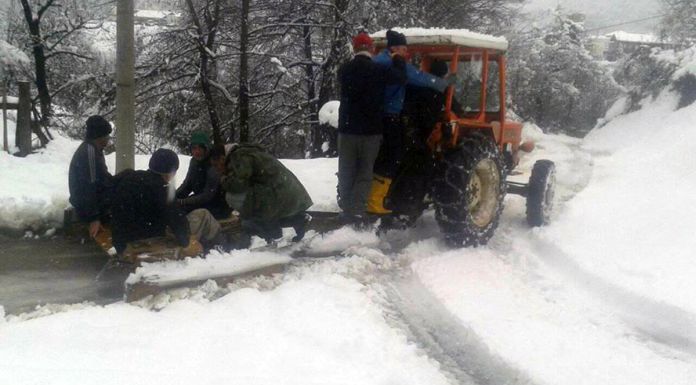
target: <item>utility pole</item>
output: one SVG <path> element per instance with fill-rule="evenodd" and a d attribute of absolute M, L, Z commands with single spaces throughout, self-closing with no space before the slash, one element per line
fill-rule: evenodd
<path fill-rule="evenodd" d="M 134 168 L 135 126 L 134 114 L 135 110 L 134 67 L 134 9 L 133 0 L 118 0 L 117 7 L 117 46 L 116 79 L 117 84 L 116 99 L 116 173 L 129 168 Z"/>

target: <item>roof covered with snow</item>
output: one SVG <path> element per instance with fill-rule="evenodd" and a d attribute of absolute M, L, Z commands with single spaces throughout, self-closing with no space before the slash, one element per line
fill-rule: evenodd
<path fill-rule="evenodd" d="M 506 51 L 508 47 L 508 41 L 503 37 L 499 37 L 473 32 L 466 29 L 414 28 L 391 28 L 405 35 L 409 44 L 451 45 L 457 45 L 480 48 L 488 48 L 502 51 Z M 382 30 L 371 34 L 377 45 L 386 43 L 386 30 Z"/>
<path fill-rule="evenodd" d="M 660 42 L 657 36 L 650 34 L 643 34 L 631 33 L 623 31 L 615 31 L 605 34 L 606 37 L 616 39 L 614 40 L 624 42 L 645 43 L 658 43 Z"/>

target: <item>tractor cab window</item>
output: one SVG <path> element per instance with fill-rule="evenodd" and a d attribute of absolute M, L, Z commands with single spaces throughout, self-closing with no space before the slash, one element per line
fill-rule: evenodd
<path fill-rule="evenodd" d="M 469 113 L 474 114 L 480 112 L 481 108 L 483 69 L 483 60 L 481 54 L 468 54 L 460 57 L 457 68 L 457 72 L 458 80 L 455 86 L 454 95 L 455 99 L 460 103 L 465 114 Z M 486 87 L 487 93 L 485 110 L 488 112 L 496 112 L 500 111 L 500 93 L 499 66 L 496 60 L 490 60 L 488 63 L 488 75 Z"/>
<path fill-rule="evenodd" d="M 491 112 L 500 112 L 500 74 L 498 62 L 490 59 L 488 66 L 488 75 L 486 91 L 487 95 L 486 100 L 486 111 L 490 113 Z"/>
<path fill-rule="evenodd" d="M 460 58 L 457 68 L 457 74 L 458 80 L 455 85 L 454 96 L 461 105 L 464 113 L 480 112 L 482 84 L 482 59 L 481 55 L 465 55 Z"/>

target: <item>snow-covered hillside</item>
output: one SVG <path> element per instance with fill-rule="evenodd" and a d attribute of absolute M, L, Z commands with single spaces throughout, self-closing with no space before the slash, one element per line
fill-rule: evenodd
<path fill-rule="evenodd" d="M 444 246 L 432 214 L 426 215 L 415 228 L 379 239 L 372 233 L 342 229 L 311 241 L 312 249 L 335 250 L 344 257 L 294 263 L 283 276 L 248 279 L 222 289 L 209 282 L 200 288 L 181 290 L 134 305 L 119 303 L 106 306 L 83 305 L 45 308 L 35 313 L 0 318 L 0 383 L 104 384 L 143 383 L 348 384 L 599 384 L 616 385 L 692 384 L 696 375 L 696 265 L 692 260 L 696 222 L 696 156 L 691 145 L 696 139 L 696 105 L 675 111 L 677 97 L 665 92 L 654 102 L 647 101 L 641 111 L 614 119 L 582 140 L 527 131 L 537 139 L 537 149 L 522 160 L 521 169 L 528 169 L 536 158 L 549 158 L 557 162 L 558 204 L 551 226 L 531 230 L 524 222 L 524 199 L 508 195 L 500 227 L 487 247 L 453 250 Z M 25 171 L 66 174 L 69 150 L 52 153 L 50 148 L 22 163 L 0 155 L 0 181 L 16 180 L 12 188 L 3 184 L 0 199 L 32 202 Z M 319 209 L 335 208 L 335 160 L 286 161 L 308 188 Z M 64 186 L 56 183 L 52 188 L 34 188 L 36 199 L 52 200 L 49 190 L 65 199 Z M 75 142 L 56 143 L 56 147 L 69 148 Z"/>

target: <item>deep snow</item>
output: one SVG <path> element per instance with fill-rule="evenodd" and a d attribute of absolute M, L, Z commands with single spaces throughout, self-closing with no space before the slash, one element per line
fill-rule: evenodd
<path fill-rule="evenodd" d="M 103 307 L 87 305 L 64 307 L 51 316 L 50 311 L 0 318 L 0 383 L 219 383 L 318 383 L 419 384 L 460 383 L 451 366 L 462 358 L 448 360 L 449 349 L 436 349 L 426 337 L 441 341 L 449 336 L 477 340 L 472 361 L 497 361 L 497 365 L 462 368 L 479 383 L 497 382 L 576 385 L 692 384 L 696 374 L 696 283 L 696 264 L 692 263 L 696 217 L 694 156 L 696 105 L 675 111 L 676 96 L 666 93 L 637 112 L 615 118 L 583 140 L 543 134 L 526 125 L 524 135 L 537 139 L 537 150 L 523 158 L 519 169 L 528 170 L 538 157 L 557 161 L 557 209 L 550 226 L 531 230 L 524 222 L 524 199 L 509 195 L 499 229 L 487 247 L 451 251 L 443 245 L 432 215 L 426 215 L 414 230 L 389 234 L 383 240 L 370 233 L 343 229 L 310 241 L 312 251 L 334 251 L 345 258 L 295 264 L 284 276 L 246 280 L 222 289 L 209 283 L 198 289 L 180 291 L 132 305 L 119 303 Z M 36 212 L 52 193 L 65 198 L 64 183 L 30 189 L 32 173 L 57 180 L 66 176 L 71 141 L 20 163 L 3 154 L 0 167 L 0 180 L 16 179 L 17 183 L 0 189 L 0 199 L 22 201 L 23 212 Z M 430 306 L 409 308 L 423 324 L 411 328 L 395 307 L 401 306 L 385 288 L 393 274 L 414 277 L 441 310 L 437 314 L 457 322 L 446 330 L 427 316 Z M 335 209 L 335 159 L 285 162 L 308 187 L 317 208 Z M 509 369 L 510 376 L 500 381 L 497 367 Z M 23 199 L 35 192 L 35 200 Z"/>

